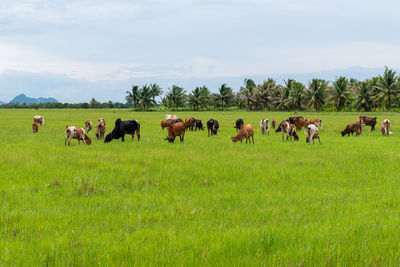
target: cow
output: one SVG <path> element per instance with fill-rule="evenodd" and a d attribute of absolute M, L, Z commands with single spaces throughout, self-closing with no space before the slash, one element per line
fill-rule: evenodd
<path fill-rule="evenodd" d="M 87 132 L 87 133 L 92 129 L 93 125 L 91 120 L 86 120 L 85 123 L 85 128 Z"/>
<path fill-rule="evenodd" d="M 82 140 L 84 144 L 90 145 L 91 144 L 91 140 L 87 135 L 84 129 L 74 126 L 69 126 L 71 127 L 66 126 L 66 130 L 65 132 L 66 136 L 65 141 L 65 147 L 68 139 L 68 146 L 70 146 L 70 143 L 72 139 L 77 139 L 78 141 L 79 146 L 80 144 L 81 139 Z"/>
<path fill-rule="evenodd" d="M 167 142 L 174 143 L 176 136 L 178 136 L 180 137 L 180 143 L 184 142 L 184 137 L 186 129 L 185 124 L 182 122 L 176 122 L 178 123 L 171 124 L 168 128 L 168 137 L 164 139 L 169 141 Z"/>
<path fill-rule="evenodd" d="M 186 119 L 184 125 L 185 123 L 186 130 L 188 130 L 193 131 L 195 126 L 195 118 L 188 118 Z"/>
<path fill-rule="evenodd" d="M 173 115 L 167 114 L 165 118 L 165 120 L 169 120 L 170 119 L 174 120 L 178 119 L 177 115 Z"/>
<path fill-rule="evenodd" d="M 281 127 L 285 122 L 289 122 L 289 119 L 284 119 L 278 126 L 275 130 L 275 133 L 281 132 L 281 128 L 283 127 Z"/>
<path fill-rule="evenodd" d="M 180 122 L 184 123 L 183 122 L 183 120 L 179 118 L 175 119 L 173 119 L 171 123 L 172 124 Z"/>
<path fill-rule="evenodd" d="M 41 126 L 45 126 L 44 117 L 42 116 L 37 115 L 33 117 L 33 121 L 41 125 Z"/>
<path fill-rule="evenodd" d="M 341 132 L 342 136 L 345 136 L 347 134 L 349 137 L 350 133 L 353 135 L 353 133 L 356 133 L 356 137 L 357 136 L 359 135 L 361 131 L 360 132 L 361 124 L 359 123 L 353 123 L 355 124 L 347 125 L 345 129 Z"/>
<path fill-rule="evenodd" d="M 289 117 L 289 121 L 290 123 L 295 125 L 297 131 L 301 130 L 306 124 L 306 122 L 302 116 L 298 116 L 290 118 Z"/>
<path fill-rule="evenodd" d="M 360 135 L 362 133 L 364 125 L 363 120 L 361 118 L 357 118 L 355 123 L 358 124 L 359 124 L 360 127 L 358 129 L 358 135 Z"/>
<path fill-rule="evenodd" d="M 163 128 L 168 128 L 171 123 L 172 125 L 173 119 L 167 119 L 169 120 L 161 121 L 161 127 L 163 131 L 165 129 Z"/>
<path fill-rule="evenodd" d="M 282 140 L 284 143 L 284 136 L 286 133 L 286 141 L 290 140 L 288 139 L 292 140 L 292 136 L 295 141 L 298 141 L 298 139 L 299 139 L 297 134 L 295 131 L 294 126 L 295 128 L 294 124 L 290 124 L 289 121 L 284 120 L 280 125 L 281 130 L 280 130 L 282 133 Z"/>
<path fill-rule="evenodd" d="M 362 115 L 358 118 L 361 118 L 364 124 L 368 126 L 371 126 L 371 131 L 375 131 L 375 126 L 377 122 L 377 117 L 369 117 L 365 115 Z"/>
<path fill-rule="evenodd" d="M 305 126 L 308 126 L 309 124 L 313 124 L 318 127 L 320 128 L 322 125 L 322 120 L 318 119 L 306 119 L 305 122 Z"/>
<path fill-rule="evenodd" d="M 244 123 L 243 119 L 239 118 L 241 119 L 237 119 L 234 127 L 237 131 L 237 133 L 240 129 L 244 124 Z"/>
<path fill-rule="evenodd" d="M 310 143 L 311 139 L 314 145 L 314 139 L 318 139 L 320 144 L 321 144 L 320 140 L 318 127 L 314 124 L 310 124 L 306 126 L 307 133 L 306 142 L 306 143 Z"/>
<path fill-rule="evenodd" d="M 104 135 L 106 131 L 106 127 L 105 120 L 103 118 L 99 118 L 98 121 L 96 128 L 96 134 L 95 134 L 97 138 L 97 139 L 101 139 L 104 138 Z"/>
<path fill-rule="evenodd" d="M 196 119 L 195 122 L 195 131 L 197 131 L 197 129 L 204 131 L 204 127 L 201 120 Z"/>
<path fill-rule="evenodd" d="M 386 119 L 381 122 L 381 129 L 382 135 L 387 136 L 390 134 L 390 130 L 391 124 L 389 120 L 387 119 Z"/>
<path fill-rule="evenodd" d="M 33 133 L 37 133 L 39 128 L 38 124 L 36 124 L 38 123 L 34 121 L 32 125 L 32 129 Z"/>
<path fill-rule="evenodd" d="M 254 130 L 252 125 L 250 124 L 245 124 L 247 125 L 242 125 L 237 135 L 232 137 L 232 141 L 235 142 L 241 141 L 241 143 L 244 138 L 246 139 L 246 144 L 247 144 L 249 140 L 249 144 L 251 144 L 250 136 L 252 139 L 254 145 Z"/>
<path fill-rule="evenodd" d="M 270 127 L 269 120 L 267 119 L 262 119 L 260 123 L 260 130 L 263 135 L 267 133 L 267 131 L 269 136 L 269 133 Z"/>
<path fill-rule="evenodd" d="M 208 121 L 207 122 L 208 135 L 209 137 L 211 132 L 211 136 L 213 135 L 217 135 L 217 134 L 219 130 L 219 125 L 217 120 L 211 119 Z"/>
<path fill-rule="evenodd" d="M 276 127 L 276 121 L 277 120 L 273 119 L 271 121 L 272 128 L 275 129 Z"/>
<path fill-rule="evenodd" d="M 138 121 L 136 120 L 132 120 L 122 121 L 119 117 L 115 122 L 115 126 L 112 132 L 108 134 L 105 138 L 104 142 L 106 143 L 110 142 L 114 139 L 118 139 L 121 138 L 122 143 L 123 142 L 125 141 L 124 136 L 125 138 L 125 134 L 130 134 L 132 137 L 132 142 L 134 139 L 135 133 L 137 136 L 137 140 L 140 141 L 140 125 Z"/>

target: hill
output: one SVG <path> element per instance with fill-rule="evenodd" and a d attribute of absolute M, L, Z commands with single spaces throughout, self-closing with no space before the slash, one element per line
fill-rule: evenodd
<path fill-rule="evenodd" d="M 52 97 L 46 98 L 41 98 L 43 97 L 35 98 L 28 97 L 24 94 L 20 94 L 11 100 L 10 103 L 21 103 L 31 104 L 35 103 L 37 104 L 42 103 L 59 102 L 54 98 L 50 98 Z"/>

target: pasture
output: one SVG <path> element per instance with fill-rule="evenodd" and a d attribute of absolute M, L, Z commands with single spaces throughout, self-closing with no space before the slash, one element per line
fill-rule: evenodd
<path fill-rule="evenodd" d="M 373 113 L 379 119 L 375 132 L 370 133 L 368 125 L 360 137 L 342 137 L 339 132 L 352 123 L 361 113 L 301 113 L 304 117 L 323 119 L 320 133 L 322 145 L 305 144 L 305 131 L 299 132 L 300 141 L 283 143 L 280 133 L 261 136 L 259 125 L 261 118 L 277 119 L 277 123 L 294 114 L 278 112 L 176 112 L 180 118 L 194 117 L 202 120 L 205 126 L 207 120 L 213 118 L 219 121 L 220 131 L 217 136 L 207 137 L 207 131 L 186 132 L 184 144 L 179 144 L 179 137 L 173 145 L 165 141 L 167 130 L 161 131 L 160 123 L 166 113 L 156 112 L 141 113 L 127 110 L 0 110 L 1 117 L 0 128 L 0 264 L 4 266 L 17 265 L 33 266 L 38 265 L 184 265 L 249 266 L 274 265 L 400 265 L 400 116 L 395 113 Z M 127 135 L 125 143 L 115 140 L 107 144 L 95 139 L 95 130 L 88 132 L 93 141 L 89 147 L 72 140 L 71 147 L 64 147 L 65 125 L 84 127 L 85 120 L 90 119 L 95 124 L 98 117 L 104 117 L 108 133 L 113 129 L 115 119 L 137 119 L 141 125 L 141 140 L 132 142 Z M 237 134 L 233 127 L 238 117 L 253 125 L 255 130 L 255 146 L 232 142 L 230 137 Z M 44 115 L 46 124 L 37 134 L 32 134 L 31 125 L 33 115 Z M 385 138 L 380 132 L 380 122 L 386 118 L 391 121 L 393 134 Z"/>

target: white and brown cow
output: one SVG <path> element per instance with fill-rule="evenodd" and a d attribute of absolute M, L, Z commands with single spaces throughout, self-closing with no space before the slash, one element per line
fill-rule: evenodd
<path fill-rule="evenodd" d="M 99 118 L 98 121 L 96 128 L 96 134 L 95 134 L 97 138 L 97 139 L 101 139 L 104 138 L 104 135 L 106 131 L 106 127 L 105 120 L 103 118 Z"/>
<path fill-rule="evenodd" d="M 270 125 L 269 120 L 270 119 L 263 119 L 262 121 L 261 119 L 260 126 L 260 130 L 263 135 L 268 133 L 269 136 Z"/>
<path fill-rule="evenodd" d="M 92 129 L 93 125 L 92 121 L 90 120 L 86 120 L 85 123 L 85 128 L 88 133 L 91 129 Z"/>
<path fill-rule="evenodd" d="M 294 124 L 290 124 L 287 120 L 284 120 L 279 126 L 280 130 L 282 133 L 282 140 L 284 143 L 284 137 L 286 133 L 286 141 L 288 141 L 290 139 L 291 142 L 292 138 L 296 141 L 298 141 L 299 138 L 295 130 L 295 126 Z"/>
<path fill-rule="evenodd" d="M 85 130 L 82 128 L 81 128 L 74 126 L 69 126 L 71 127 L 66 126 L 66 130 L 65 132 L 66 136 L 65 141 L 65 147 L 68 139 L 68 146 L 70 146 L 70 143 L 72 139 L 77 139 L 78 141 L 79 146 L 80 144 L 81 139 L 82 140 L 84 144 L 90 145 L 91 144 L 91 140 L 86 134 Z"/>
<path fill-rule="evenodd" d="M 318 139 L 320 144 L 321 144 L 318 127 L 314 124 L 309 124 L 306 128 L 307 132 L 306 143 L 310 143 L 312 139 L 313 145 L 314 143 L 314 139 Z"/>
<path fill-rule="evenodd" d="M 33 117 L 33 121 L 43 126 L 45 126 L 44 119 L 44 117 L 42 116 L 37 115 Z"/>
<path fill-rule="evenodd" d="M 390 131 L 391 124 L 389 120 L 387 119 L 386 119 L 381 122 L 381 131 L 384 136 L 388 136 L 391 132 Z"/>

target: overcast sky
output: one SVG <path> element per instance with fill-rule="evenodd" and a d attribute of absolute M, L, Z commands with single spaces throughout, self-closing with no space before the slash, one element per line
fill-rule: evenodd
<path fill-rule="evenodd" d="M 353 66 L 361 66 L 367 68 L 382 68 L 385 64 L 396 69 L 400 66 L 399 1 L 369 1 L 271 0 L 178 0 L 94 1 L 28 0 L 8 1 L 0 0 L 0 100 L 9 101 L 17 94 L 24 93 L 31 97 L 52 96 L 63 102 L 77 102 L 88 101 L 92 97 L 102 101 L 124 101 L 125 92 L 134 83 L 159 82 L 165 91 L 173 82 L 179 85 L 181 81 L 189 87 L 213 81 L 222 83 L 229 78 L 263 75 L 306 73 L 343 69 Z M 185 88 L 188 92 L 194 88 Z"/>

